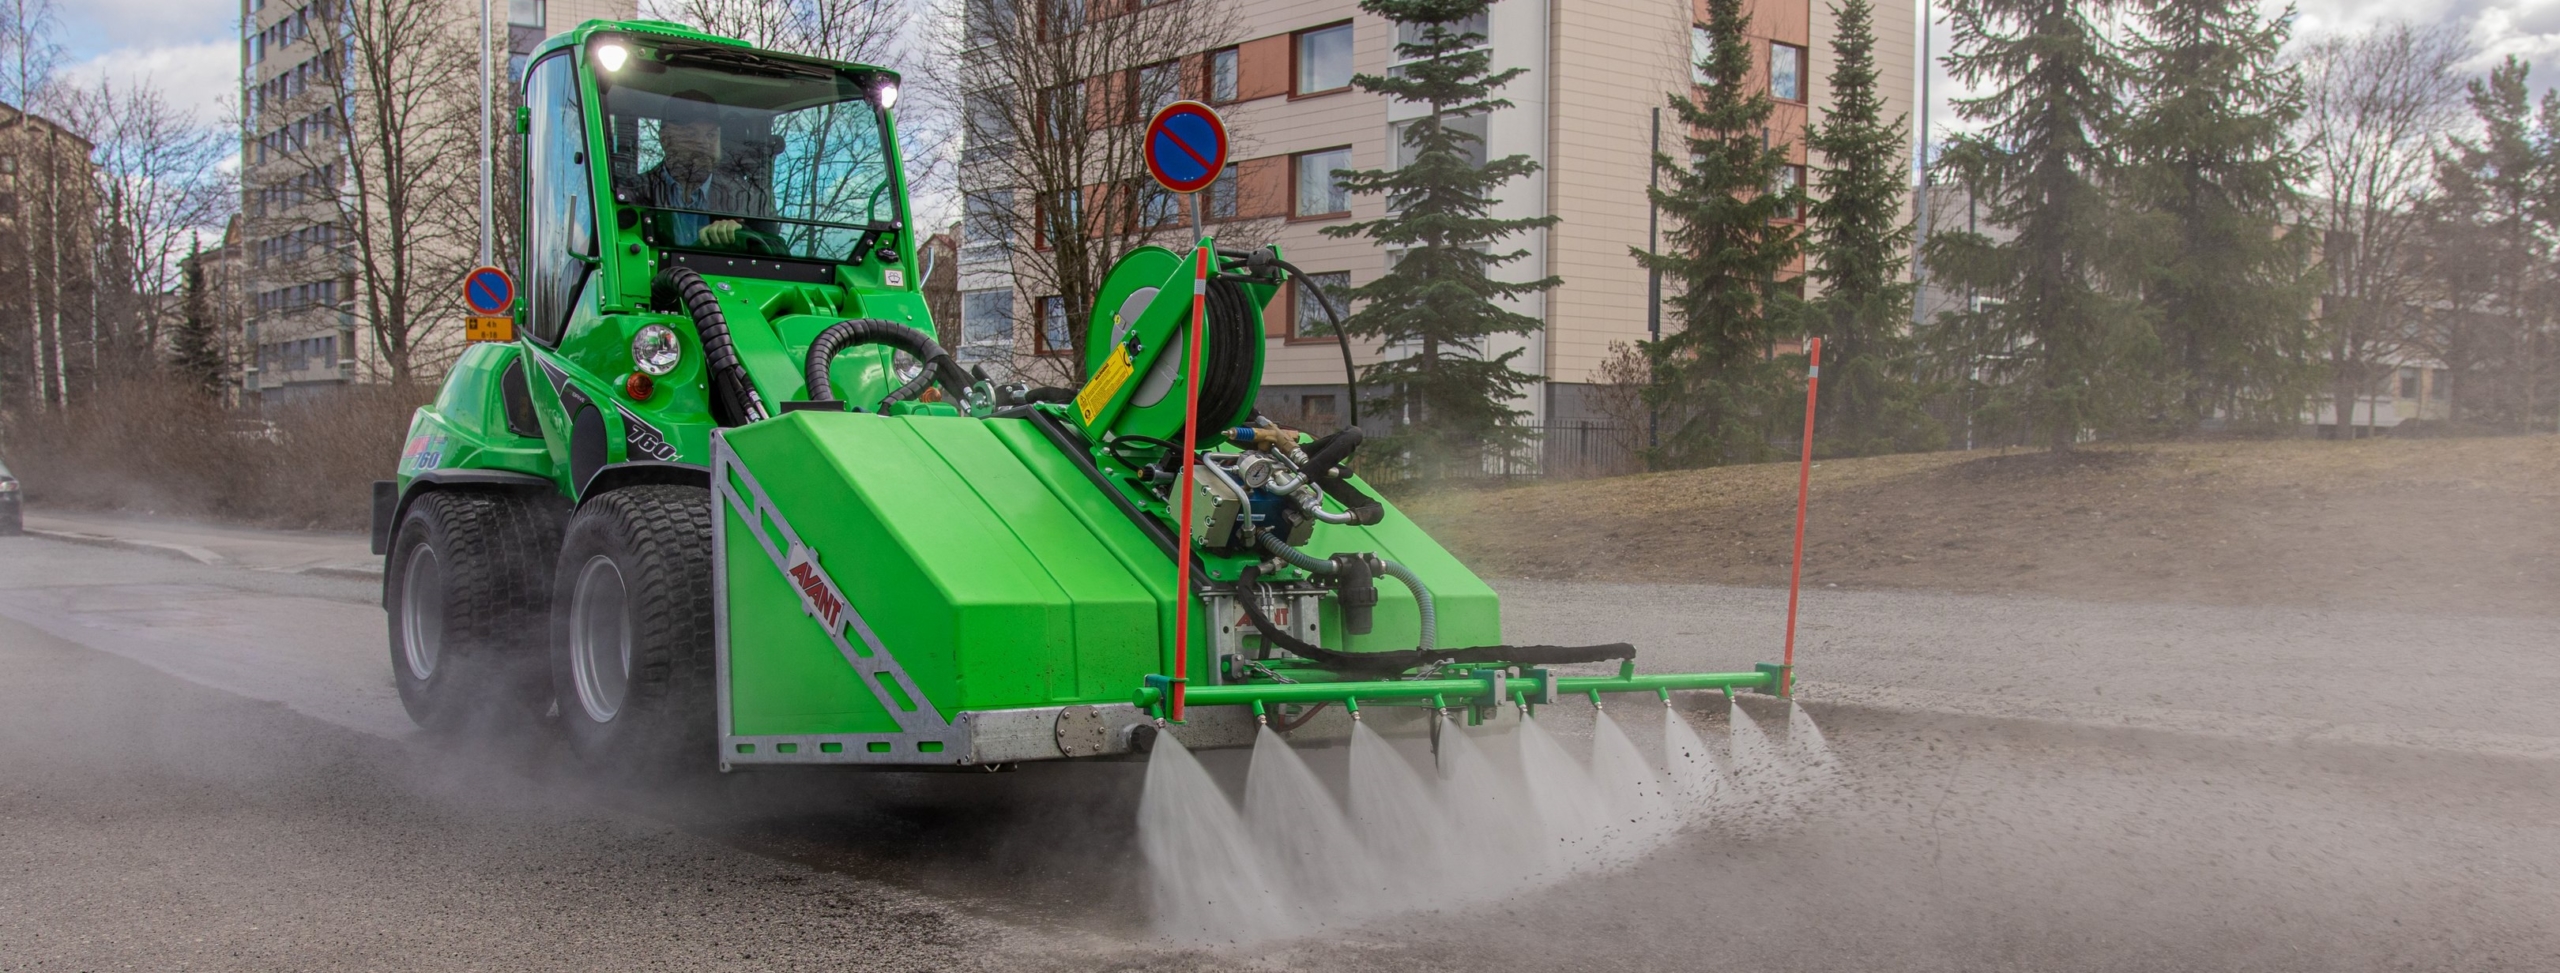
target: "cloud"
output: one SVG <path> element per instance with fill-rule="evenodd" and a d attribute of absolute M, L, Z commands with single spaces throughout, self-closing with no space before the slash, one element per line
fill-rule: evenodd
<path fill-rule="evenodd" d="M 170 47 L 187 47 L 223 39 L 236 40 L 238 5 L 231 3 L 210 3 L 203 0 L 80 0 L 57 6 L 62 29 L 55 34 L 74 58 L 91 59 L 122 49 L 149 50 Z"/>
<path fill-rule="evenodd" d="M 122 48 L 101 53 L 64 71 L 65 82 L 87 88 L 106 78 L 122 89 L 147 83 L 159 91 L 174 107 L 191 112 L 199 122 L 210 124 L 222 122 L 237 97 L 238 49 L 236 41 L 223 40 L 162 46 Z"/>

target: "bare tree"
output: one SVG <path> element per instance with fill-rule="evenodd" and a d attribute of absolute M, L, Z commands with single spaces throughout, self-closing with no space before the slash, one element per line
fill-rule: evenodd
<path fill-rule="evenodd" d="M 973 242 L 981 236 L 1000 240 L 1035 334 L 1015 341 L 1014 371 L 1033 381 L 1070 386 L 1081 381 L 1089 311 L 1112 263 L 1135 246 L 1187 237 L 1186 214 L 1178 197 L 1163 192 L 1144 176 L 1142 127 L 1156 108 L 1183 97 L 1199 97 L 1210 83 L 1201 53 L 1230 42 L 1236 30 L 1229 8 L 1210 3 L 1133 0 L 966 0 L 965 23 L 947 73 L 933 80 L 943 103 L 963 106 L 958 180 Z M 1046 335 L 1052 314 L 1063 318 L 1063 347 Z"/>
<path fill-rule="evenodd" d="M 2372 392 L 2416 337 L 2423 284 L 2423 208 L 2434 192 L 2435 153 L 2460 119 L 2464 89 L 2456 66 L 2471 53 L 2453 23 L 2419 27 L 2403 23 L 2379 26 L 2363 34 L 2326 39 L 2308 46 L 2299 59 L 2306 93 L 2301 139 L 2312 171 L 2313 216 L 2328 281 L 2318 324 L 2326 346 L 2336 421 L 2343 440 L 2352 427 L 2357 397 Z"/>
<path fill-rule="evenodd" d="M 0 395 L 0 403 L 38 408 L 67 406 L 66 358 L 61 345 L 60 297 L 66 287 L 60 268 L 62 253 L 59 200 L 53 191 L 65 176 L 58 130 L 43 123 L 35 113 L 52 99 L 54 74 L 64 58 L 62 48 L 52 38 L 56 12 L 50 0 L 0 0 L 0 99 L 16 110 L 5 121 L 5 142 L 0 142 L 0 181 L 7 182 L 5 213 L 9 229 L 0 261 L 15 294 L 7 296 L 7 324 L 0 327 Z"/>
<path fill-rule="evenodd" d="M 910 25 L 909 6 L 897 0 L 661 0 L 651 5 L 654 14 L 713 34 L 735 38 L 762 48 L 885 67 L 900 67 L 907 47 L 904 40 Z"/>
<path fill-rule="evenodd" d="M 238 202 L 235 180 L 221 162 L 237 148 L 226 126 L 198 119 L 173 105 L 148 81 L 126 87 L 104 79 L 90 88 L 68 92 L 63 97 L 65 124 L 91 142 L 98 205 L 92 212 L 92 259 L 102 262 L 94 271 L 98 354 L 124 373 L 154 369 L 165 334 L 182 313 L 176 296 L 183 288 L 183 263 L 192 241 L 209 232 L 216 235 Z"/>
<path fill-rule="evenodd" d="M 284 160 L 252 188 L 276 191 L 278 206 L 265 211 L 266 239 L 285 229 L 322 230 L 323 246 L 302 248 L 286 263 L 310 276 L 334 267 L 352 281 L 358 320 L 378 363 L 375 377 L 404 385 L 432 379 L 461 344 L 451 328 L 458 302 L 454 286 L 475 259 L 477 245 L 478 103 L 456 80 L 477 77 L 474 33 L 456 5 L 395 0 L 337 0 L 313 5 L 328 23 L 315 77 L 284 100 L 271 152 Z"/>

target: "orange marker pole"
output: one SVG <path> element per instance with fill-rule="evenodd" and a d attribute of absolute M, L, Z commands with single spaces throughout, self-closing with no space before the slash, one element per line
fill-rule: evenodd
<path fill-rule="evenodd" d="M 1195 594 L 1190 588 L 1189 573 L 1192 561 L 1192 508 L 1197 432 L 1198 384 L 1205 315 L 1205 295 L 1207 268 L 1212 255 L 1204 244 L 1196 250 L 1193 306 L 1187 354 L 1184 429 L 1180 453 L 1184 465 L 1180 481 L 1177 571 L 1176 641 L 1168 710 L 1170 720 L 1180 722 L 1184 720 L 1190 604 Z"/>
<path fill-rule="evenodd" d="M 1800 586 L 1804 555 L 1804 536 L 1809 493 L 1809 480 L 1818 386 L 1821 338 L 1810 338 L 1808 349 L 1809 367 L 1805 418 L 1801 447 L 1798 508 L 1796 521 L 1783 664 L 1786 668 L 1788 685 L 1779 687 L 1780 694 L 1791 695 L 1793 658 Z"/>

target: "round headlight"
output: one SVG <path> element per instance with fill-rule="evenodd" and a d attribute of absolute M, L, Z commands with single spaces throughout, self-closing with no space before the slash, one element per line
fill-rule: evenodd
<path fill-rule="evenodd" d="M 682 359 L 683 349 L 679 336 L 674 330 L 662 324 L 651 324 L 641 329 L 632 339 L 631 352 L 635 366 L 641 371 L 654 376 L 664 376 L 676 369 Z"/>

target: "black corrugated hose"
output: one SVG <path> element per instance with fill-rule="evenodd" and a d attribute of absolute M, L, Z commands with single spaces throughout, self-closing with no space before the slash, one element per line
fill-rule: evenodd
<path fill-rule="evenodd" d="M 683 310 L 693 320 L 705 357 L 712 413 L 717 425 L 732 427 L 764 419 L 769 414 L 738 358 L 716 295 L 696 271 L 685 267 L 669 267 L 652 280 L 652 302 L 660 308 Z"/>
<path fill-rule="evenodd" d="M 918 393 L 928 381 L 939 383 L 955 405 L 965 402 L 970 380 L 947 351 L 921 330 L 881 319 L 842 320 L 822 331 L 810 344 L 804 363 L 804 377 L 811 400 L 830 399 L 829 369 L 834 356 L 849 346 L 883 343 L 922 362 L 925 368 L 915 379 L 886 396 L 880 406 Z"/>

